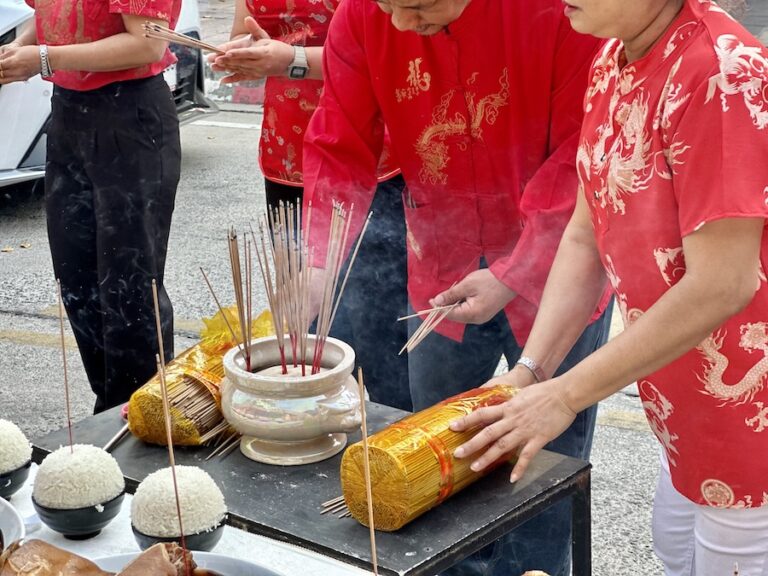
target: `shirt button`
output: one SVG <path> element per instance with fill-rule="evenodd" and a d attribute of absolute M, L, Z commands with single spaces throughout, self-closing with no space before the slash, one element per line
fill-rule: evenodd
<path fill-rule="evenodd" d="M 598 191 L 594 191 L 593 194 L 594 197 L 597 201 L 599 198 L 599 193 Z"/>

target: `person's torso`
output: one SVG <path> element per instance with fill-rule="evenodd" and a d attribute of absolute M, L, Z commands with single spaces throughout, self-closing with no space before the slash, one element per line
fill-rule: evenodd
<path fill-rule="evenodd" d="M 76 3 L 69 0 L 25 0 L 35 11 L 38 43 L 52 46 L 90 43 L 125 32 L 122 14 L 150 17 L 168 21 L 171 27 L 175 26 L 181 6 L 181 0 L 159 0 L 149 3 L 135 3 L 128 0 L 82 0 Z M 76 90 L 91 90 L 116 81 L 140 79 L 156 75 L 176 60 L 173 54 L 167 49 L 164 57 L 158 62 L 134 68 L 119 71 L 99 72 L 55 70 L 51 80 L 61 87 Z"/>
<path fill-rule="evenodd" d="M 763 95 L 744 83 L 761 77 L 768 82 L 766 51 L 717 7 L 707 2 L 691 0 L 652 51 L 640 60 L 621 67 L 622 46 L 616 40 L 608 44 L 596 61 L 585 100 L 586 110 L 576 167 L 590 208 L 600 253 L 626 324 L 634 322 L 680 280 L 686 272 L 682 239 L 687 231 L 680 202 L 697 201 L 692 190 L 682 200 L 679 188 L 682 170 L 697 170 L 688 164 L 691 137 L 697 106 L 722 106 L 724 111 L 745 105 L 753 115 L 754 137 L 768 138 L 768 103 Z M 675 487 L 692 501 L 720 507 L 758 506 L 768 502 L 768 459 L 751 460 L 756 453 L 766 454 L 768 442 L 768 288 L 764 271 L 768 263 L 768 236 L 763 234 L 761 284 L 751 304 L 712 333 L 698 347 L 661 370 L 637 382 L 649 422 L 668 455 Z M 703 125 L 696 127 L 711 137 L 712 162 L 720 161 L 721 142 L 735 142 L 731 134 L 727 140 L 719 139 L 727 126 Z M 733 194 L 752 193 L 755 206 L 763 203 L 764 187 L 758 186 L 746 191 L 733 190 Z M 722 211 L 706 215 L 717 218 L 729 215 Z M 734 206 L 744 204 L 734 196 Z"/>

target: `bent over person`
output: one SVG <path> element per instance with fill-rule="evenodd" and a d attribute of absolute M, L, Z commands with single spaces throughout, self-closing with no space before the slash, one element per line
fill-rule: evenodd
<path fill-rule="evenodd" d="M 25 80 L 37 74 L 54 83 L 51 122 L 48 130 L 45 187 L 47 224 L 54 271 L 61 283 L 63 299 L 90 384 L 96 396 L 95 413 L 128 401 L 131 394 L 156 372 L 155 355 L 158 349 L 151 283 L 157 281 L 166 360 L 173 357 L 173 327 L 171 303 L 162 285 L 168 239 L 180 169 L 180 141 L 175 104 L 161 72 L 175 61 L 165 42 L 144 38 L 142 25 L 145 20 L 173 26 L 180 10 L 180 0 L 158 0 L 135 2 L 128 0 L 26 0 L 35 10 L 34 24 L 0 52 L 0 84 Z"/>
<path fill-rule="evenodd" d="M 493 374 L 503 353 L 511 366 L 520 360 L 539 375 L 539 367 L 521 356 L 556 248 L 575 203 L 577 182 L 574 162 L 588 67 L 599 41 L 570 31 L 561 0 L 343 0 L 331 24 L 324 52 L 324 92 L 308 129 L 304 156 L 305 208 L 312 201 L 311 241 L 316 255 L 325 253 L 331 203 L 355 204 L 352 231 L 359 231 L 376 184 L 375 171 L 387 124 L 394 156 L 406 181 L 404 200 L 407 228 L 409 302 L 416 312 L 430 307 L 430 300 L 445 304 L 462 302 L 409 356 L 409 376 L 414 407 L 417 411 L 455 394 L 485 383 Z M 452 569 L 447 574 L 509 576 L 536 568 L 557 576 L 568 575 L 570 540 L 570 505 L 566 502 L 553 508 Z M 570 428 L 548 446 L 551 450 L 588 459 L 595 419 L 595 407 L 584 410 Z M 569 367 L 604 343 L 609 320 L 603 315 L 587 328 L 560 369 Z M 417 317 L 408 328 L 412 334 L 421 321 Z M 319 261 L 315 281 L 324 274 Z"/>

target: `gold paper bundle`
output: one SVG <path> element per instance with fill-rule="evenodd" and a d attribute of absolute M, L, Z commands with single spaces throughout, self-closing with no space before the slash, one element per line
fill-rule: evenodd
<path fill-rule="evenodd" d="M 227 317 L 226 322 L 219 311 L 212 319 L 204 319 L 205 327 L 201 334 L 201 342 L 188 349 L 166 365 L 165 378 L 170 406 L 173 444 L 192 446 L 202 445 L 230 428 L 221 414 L 219 386 L 224 375 L 223 356 L 229 349 L 236 345 L 226 324 L 237 325 L 236 313 L 231 309 L 223 309 Z M 132 434 L 145 442 L 163 445 L 167 444 L 160 379 L 157 374 L 131 396 L 128 409 L 128 425 Z M 257 337 L 273 334 L 271 315 L 265 312 L 252 322 L 252 332 Z"/>
<path fill-rule="evenodd" d="M 499 386 L 491 388 L 477 388 L 452 397 L 434 406 L 407 417 L 370 437 L 368 441 L 375 529 L 393 532 L 469 485 L 488 472 L 490 468 L 478 473 L 470 470 L 471 458 L 457 460 L 452 456 L 456 448 L 474 436 L 476 429 L 459 433 L 449 430 L 450 422 L 481 407 L 499 404 L 511 398 L 517 390 L 512 387 Z M 368 525 L 368 515 L 362 441 L 347 448 L 341 463 L 341 477 L 343 496 L 351 515 L 364 525 Z"/>

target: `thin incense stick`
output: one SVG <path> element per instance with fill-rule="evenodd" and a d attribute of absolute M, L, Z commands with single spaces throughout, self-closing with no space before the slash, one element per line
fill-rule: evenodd
<path fill-rule="evenodd" d="M 180 538 L 182 550 L 184 557 L 185 569 L 187 576 L 191 574 L 185 539 L 178 486 L 175 468 L 175 460 L 172 436 L 172 426 L 169 402 L 165 377 L 164 366 L 160 356 L 156 354 L 156 361 L 157 365 L 163 404 L 163 409 L 166 433 L 166 437 L 174 492 L 180 533 Z"/>
<path fill-rule="evenodd" d="M 362 423 L 362 435 L 364 458 L 364 470 L 368 509 L 370 538 L 373 569 L 373 573 L 378 576 L 378 567 L 376 550 L 374 520 L 370 466 L 366 417 L 365 400 L 365 390 L 363 380 L 362 368 L 358 368 L 358 382 L 360 394 Z"/>
<path fill-rule="evenodd" d="M 447 305 L 443 306 L 440 306 L 432 308 L 421 310 L 409 315 L 397 318 L 397 321 L 401 321 L 406 320 L 413 318 L 419 317 L 426 314 L 437 311 L 444 310 L 453 306 L 454 305 Z"/>
<path fill-rule="evenodd" d="M 176 32 L 171 29 L 155 23 L 147 21 L 143 23 L 144 35 L 145 37 L 163 40 L 173 43 L 194 48 L 198 48 L 204 51 L 213 52 L 219 54 L 224 54 L 226 53 L 217 47 L 210 44 Z"/>
<path fill-rule="evenodd" d="M 65 399 L 70 450 L 73 454 L 73 439 L 71 418 L 70 401 L 67 366 L 65 341 L 64 332 L 64 310 L 61 286 L 61 282 L 57 278 L 57 285 L 59 312 L 60 326 L 61 349 L 62 353 L 63 371 L 65 394 Z"/>

